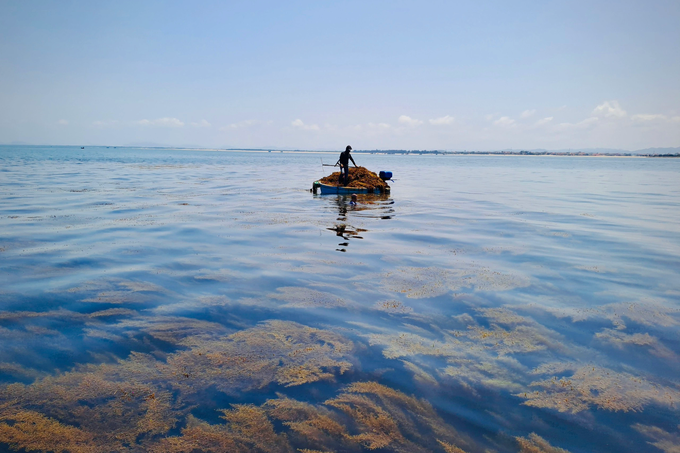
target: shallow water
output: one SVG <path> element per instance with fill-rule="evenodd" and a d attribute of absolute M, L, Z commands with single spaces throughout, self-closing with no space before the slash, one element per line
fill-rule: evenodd
<path fill-rule="evenodd" d="M 390 196 L 364 196 L 354 208 L 345 197 L 312 195 L 308 187 L 337 156 L 326 154 L 205 152 L 168 150 L 0 146 L 0 449 L 91 451 L 147 450 L 160 451 L 459 451 L 549 451 L 549 445 L 572 451 L 669 451 L 679 444 L 680 355 L 680 159 L 481 156 L 394 156 L 357 154 L 354 160 L 370 169 L 394 171 Z"/>

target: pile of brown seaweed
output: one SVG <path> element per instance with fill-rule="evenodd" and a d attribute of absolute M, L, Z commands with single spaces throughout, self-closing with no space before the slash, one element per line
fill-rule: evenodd
<path fill-rule="evenodd" d="M 365 188 L 371 190 L 375 190 L 376 189 L 381 192 L 387 191 L 390 189 L 388 184 L 384 181 L 375 173 L 370 171 L 364 167 L 349 167 L 349 173 L 348 184 L 344 187 L 359 188 Z M 335 172 L 319 180 L 320 183 L 333 186 L 339 186 L 340 185 L 341 172 Z"/>

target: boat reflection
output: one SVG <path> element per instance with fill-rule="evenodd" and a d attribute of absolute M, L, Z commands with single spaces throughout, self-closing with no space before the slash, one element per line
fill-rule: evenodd
<path fill-rule="evenodd" d="M 391 219 L 394 214 L 393 206 L 394 202 L 388 194 L 358 194 L 356 204 L 351 204 L 351 195 L 324 196 L 338 211 L 338 216 L 335 223 L 332 227 L 328 227 L 327 230 L 335 232 L 336 236 L 342 239 L 335 251 L 346 252 L 351 240 L 356 239 L 364 239 L 362 234 L 369 230 L 353 226 L 352 223 L 363 223 L 361 218 Z"/>

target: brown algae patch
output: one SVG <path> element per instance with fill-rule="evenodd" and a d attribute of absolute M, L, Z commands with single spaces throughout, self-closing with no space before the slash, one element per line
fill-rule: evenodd
<path fill-rule="evenodd" d="M 680 425 L 678 425 L 678 433 L 670 433 L 658 427 L 640 424 L 636 424 L 631 426 L 646 437 L 652 439 L 648 443 L 665 453 L 680 453 Z"/>
<path fill-rule="evenodd" d="M 444 422 L 429 403 L 375 382 L 360 382 L 349 385 L 345 391 L 335 398 L 328 400 L 325 404 L 340 410 L 353 420 L 357 434 L 347 437 L 351 440 L 370 450 L 381 448 L 386 448 L 392 451 L 414 452 L 441 451 L 442 446 L 439 442 L 462 447 L 469 447 L 471 442 L 462 436 L 452 427 Z"/>
<path fill-rule="evenodd" d="M 386 300 L 377 302 L 374 306 L 375 309 L 389 313 L 404 314 L 408 314 L 413 312 L 413 309 L 396 300 Z"/>
<path fill-rule="evenodd" d="M 429 452 L 465 452 L 467 447 L 475 447 L 472 443 L 443 421 L 429 403 L 374 382 L 357 382 L 342 390 L 336 397 L 317 405 L 295 400 L 282 395 L 267 401 L 262 406 L 246 405 L 233 405 L 231 410 L 222 410 L 224 423 L 212 425 L 190 416 L 186 427 L 182 429 L 181 435 L 161 439 L 149 449 L 155 452 L 177 452 L 212 451 L 247 452 L 256 451 L 273 453 L 355 451 L 381 449 L 385 451 L 422 453 Z M 272 421 L 280 422 L 286 432 L 277 432 Z"/>
<path fill-rule="evenodd" d="M 337 297 L 330 293 L 324 292 L 303 287 L 281 287 L 277 289 L 277 293 L 269 294 L 269 298 L 286 302 L 284 307 L 297 308 L 309 308 L 313 307 L 326 308 L 346 307 L 347 303 L 344 299 Z"/>
<path fill-rule="evenodd" d="M 578 366 L 570 377 L 560 377 L 554 376 L 544 380 L 531 383 L 529 387 L 540 389 L 514 395 L 525 399 L 524 404 L 529 406 L 554 409 L 560 412 L 566 412 L 577 413 L 593 407 L 614 412 L 640 412 L 646 405 L 655 404 L 673 408 L 680 400 L 680 389 L 662 386 L 651 382 L 643 378 L 627 373 L 596 366 Z M 550 367 L 545 366 L 535 370 L 533 374 L 544 374 L 550 371 Z M 574 367 L 562 364 L 555 371 L 564 371 Z"/>
<path fill-rule="evenodd" d="M 519 447 L 519 453 L 569 453 L 567 450 L 550 445 L 550 443 L 541 437 L 534 433 L 530 433 L 528 437 L 514 437 Z"/>
<path fill-rule="evenodd" d="M 160 358 L 148 354 L 132 353 L 128 358 L 111 363 L 79 366 L 63 374 L 41 378 L 28 385 L 17 383 L 0 387 L 0 442 L 20 448 L 42 451 L 67 451 L 116 451 L 134 449 L 139 445 L 145 445 L 168 431 L 187 418 L 190 407 L 187 402 L 212 387 L 229 394 L 261 388 L 274 382 L 287 387 L 323 380 L 330 380 L 352 368 L 353 343 L 338 334 L 285 321 L 270 321 L 230 335 L 220 334 L 218 329 L 204 330 L 201 321 L 191 320 L 178 332 L 171 332 L 172 321 L 178 329 L 182 327 L 181 319 L 165 319 L 163 323 L 151 323 L 150 328 L 157 329 L 156 335 L 186 348 Z M 225 418 L 232 421 L 254 416 L 252 411 L 245 406 L 225 412 Z M 38 429 L 47 433 L 42 437 L 31 434 Z M 193 426 L 188 428 L 200 431 L 202 425 Z M 45 443 L 49 437 L 56 440 L 52 443 Z"/>
<path fill-rule="evenodd" d="M 645 333 L 628 334 L 620 330 L 609 329 L 605 329 L 595 334 L 595 338 L 601 341 L 617 348 L 623 350 L 629 347 L 642 347 L 646 349 L 652 354 L 658 357 L 677 360 L 677 356 L 673 351 L 666 347 L 655 337 Z"/>
<path fill-rule="evenodd" d="M 616 329 L 622 330 L 626 329 L 626 321 L 632 322 L 650 327 L 680 327 L 680 309 L 670 305 L 663 299 L 651 299 L 635 302 L 619 302 L 591 308 L 546 309 L 558 318 L 570 317 L 574 323 L 591 319 L 609 319 Z"/>
<path fill-rule="evenodd" d="M 409 298 L 428 298 L 440 296 L 451 291 L 457 291 L 464 288 L 473 288 L 477 291 L 504 291 L 529 286 L 529 279 L 520 275 L 503 273 L 475 265 L 471 265 L 465 269 L 444 269 L 436 267 L 416 267 L 400 268 L 382 275 L 381 284 L 386 290 L 405 294 Z"/>

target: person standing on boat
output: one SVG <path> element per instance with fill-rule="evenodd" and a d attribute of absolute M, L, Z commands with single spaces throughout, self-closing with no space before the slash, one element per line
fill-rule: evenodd
<path fill-rule="evenodd" d="M 339 164 L 341 168 L 341 172 L 340 179 L 339 183 L 346 187 L 349 177 L 349 160 L 351 160 L 354 166 L 357 166 L 350 154 L 352 147 L 348 145 L 345 151 L 341 153 L 338 161 L 335 165 Z"/>

